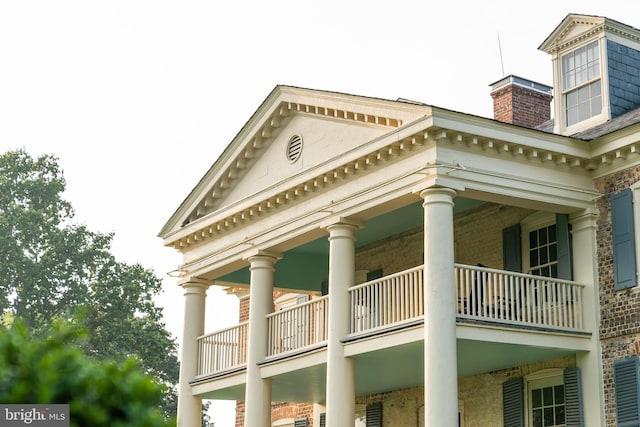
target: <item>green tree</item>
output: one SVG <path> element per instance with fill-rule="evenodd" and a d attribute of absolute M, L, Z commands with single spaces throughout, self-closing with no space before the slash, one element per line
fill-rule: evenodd
<path fill-rule="evenodd" d="M 168 386 L 163 408 L 167 416 L 175 413 L 178 366 L 175 341 L 167 331 L 163 322 L 161 309 L 154 304 L 153 298 L 161 291 L 161 280 L 151 271 L 137 264 L 133 265 L 117 261 L 110 252 L 113 235 L 93 232 L 84 226 L 73 222 L 74 213 L 71 204 L 62 198 L 66 183 L 55 156 L 47 155 L 34 158 L 23 150 L 8 151 L 0 157 L 0 314 L 3 318 L 20 319 L 35 333 L 48 331 L 53 319 L 73 320 L 78 326 L 87 330 L 89 338 L 82 343 L 85 353 L 97 360 L 124 360 L 129 357 L 135 357 L 144 371 Z"/>
<path fill-rule="evenodd" d="M 39 336 L 33 336 L 21 320 L 8 327 L 0 327 L 0 403 L 62 403 L 70 405 L 70 426 L 128 426 L 151 427 L 172 425 L 174 421 L 165 419 L 159 407 L 163 392 L 163 386 L 141 371 L 135 359 L 129 358 L 122 361 L 97 361 L 86 356 L 78 345 L 81 336 L 77 328 L 67 323 L 57 322 L 47 331 L 41 330 Z"/>

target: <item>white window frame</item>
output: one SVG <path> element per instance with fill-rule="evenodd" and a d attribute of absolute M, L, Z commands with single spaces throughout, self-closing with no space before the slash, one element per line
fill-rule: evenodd
<path fill-rule="evenodd" d="M 556 95 L 555 119 L 560 126 L 556 129 L 561 133 L 567 135 L 579 132 L 592 127 L 610 118 L 609 94 L 607 69 L 606 67 L 607 61 L 606 40 L 604 36 L 586 40 L 582 43 L 564 51 L 559 53 L 555 61 L 555 86 L 560 93 Z M 566 100 L 565 95 L 570 92 L 586 85 L 592 83 L 598 79 L 589 80 L 578 86 L 573 87 L 565 91 L 563 79 L 564 81 L 563 57 L 568 54 L 586 46 L 594 41 L 598 43 L 601 90 L 602 104 L 602 108 L 600 113 L 589 118 L 568 126 L 566 115 Z"/>
<path fill-rule="evenodd" d="M 521 239 L 522 269 L 523 273 L 529 274 L 530 267 L 530 242 L 529 233 L 536 230 L 556 224 L 556 217 L 554 213 L 546 212 L 537 212 L 530 215 L 521 221 Z M 558 231 L 556 230 L 556 240 Z"/>
<path fill-rule="evenodd" d="M 562 368 L 550 368 L 532 373 L 524 377 L 525 397 L 525 425 L 528 427 L 532 427 L 533 424 L 532 419 L 532 406 L 531 402 L 532 398 L 531 394 L 532 390 L 545 386 L 564 385 L 564 377 Z"/>

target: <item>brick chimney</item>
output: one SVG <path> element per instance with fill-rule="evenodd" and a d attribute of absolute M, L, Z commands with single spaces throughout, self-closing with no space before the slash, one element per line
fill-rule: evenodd
<path fill-rule="evenodd" d="M 551 116 L 552 87 L 513 75 L 510 75 L 490 85 L 492 89 L 491 94 L 493 99 L 494 113 L 494 119 L 500 121 L 525 127 L 534 128 L 549 120 Z"/>

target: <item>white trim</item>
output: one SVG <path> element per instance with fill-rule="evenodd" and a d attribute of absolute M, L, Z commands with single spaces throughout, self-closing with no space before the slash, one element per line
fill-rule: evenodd
<path fill-rule="evenodd" d="M 534 372 L 524 377 L 525 407 L 525 426 L 532 427 L 531 396 L 531 392 L 534 387 L 537 388 L 546 387 L 564 384 L 563 368 L 552 368 L 550 369 L 546 369 Z"/>
<path fill-rule="evenodd" d="M 294 427 L 295 420 L 292 418 L 285 418 L 276 421 L 272 423 L 272 427 Z"/>

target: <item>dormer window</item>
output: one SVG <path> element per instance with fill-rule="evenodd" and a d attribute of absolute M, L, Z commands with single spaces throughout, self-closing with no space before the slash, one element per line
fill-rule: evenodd
<path fill-rule="evenodd" d="M 600 16 L 569 14 L 538 48 L 551 55 L 553 66 L 553 85 L 555 89 L 553 132 L 563 135 L 577 135 L 584 136 L 586 131 L 595 136 L 604 124 L 640 107 L 640 30 L 622 23 Z"/>
<path fill-rule="evenodd" d="M 566 125 L 570 126 L 600 114 L 602 110 L 602 87 L 600 67 L 600 58 L 598 41 L 595 41 L 562 56 L 562 80 Z"/>

